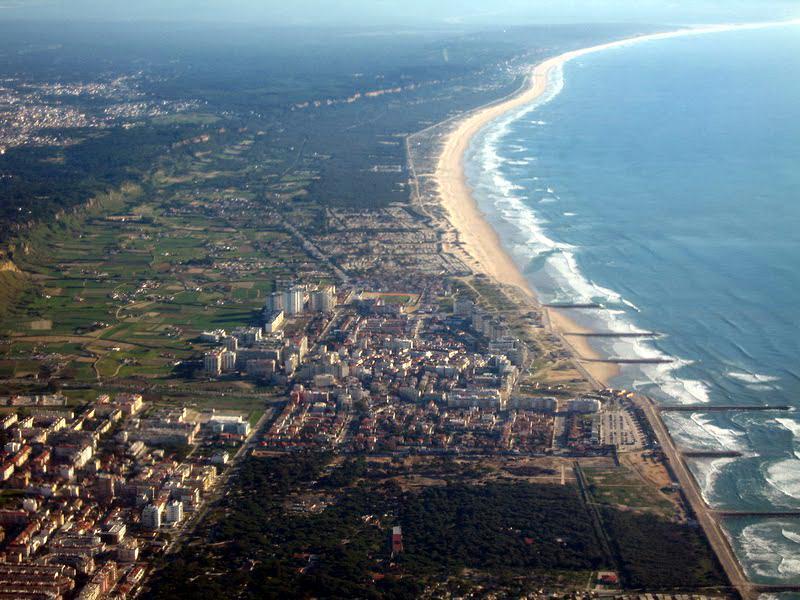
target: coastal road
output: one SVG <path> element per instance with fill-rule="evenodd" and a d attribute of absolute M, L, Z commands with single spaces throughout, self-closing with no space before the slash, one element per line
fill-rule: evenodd
<path fill-rule="evenodd" d="M 730 583 L 736 589 L 743 600 L 757 600 L 762 590 L 756 585 L 748 580 L 721 526 L 720 518 L 713 514 L 706 504 L 695 480 L 683 459 L 666 427 L 656 406 L 650 398 L 636 394 L 634 400 L 643 411 L 655 434 L 672 470 L 680 485 L 685 497 L 702 528 Z M 549 331 L 555 333 L 576 358 L 575 348 L 552 325 L 549 318 L 549 312 L 545 309 L 545 325 Z M 575 366 L 591 383 L 597 389 L 602 389 L 606 387 L 589 373 L 577 358 L 573 361 Z"/>
<path fill-rule="evenodd" d="M 736 588 L 743 600 L 756 600 L 760 593 L 759 588 L 748 580 L 722 528 L 720 519 L 709 510 L 694 478 L 675 445 L 656 407 L 651 399 L 637 394 L 635 398 L 636 402 L 644 412 L 668 460 L 684 494 L 725 572 L 732 586 Z"/>

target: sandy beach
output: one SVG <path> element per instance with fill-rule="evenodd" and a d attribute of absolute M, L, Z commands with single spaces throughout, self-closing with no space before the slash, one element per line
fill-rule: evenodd
<path fill-rule="evenodd" d="M 641 36 L 569 52 L 544 61 L 533 68 L 526 85 L 515 95 L 471 112 L 453 127 L 447 135 L 434 174 L 443 211 L 456 234 L 458 255 L 467 254 L 466 261 L 476 273 L 483 273 L 493 278 L 500 284 L 519 288 L 535 303 L 537 298 L 530 284 L 504 248 L 498 236 L 481 211 L 466 180 L 464 170 L 464 157 L 472 138 L 491 122 L 504 114 L 531 103 L 546 92 L 551 74 L 567 62 L 581 56 L 638 42 L 745 29 L 760 29 L 800 24 L 800 19 L 783 22 L 709 26 Z M 743 598 L 754 599 L 768 589 L 750 581 L 726 534 L 721 519 L 708 509 L 698 485 L 652 401 L 643 396 L 637 396 L 636 400 L 650 422 L 689 504 L 692 508 L 731 583 Z M 581 358 L 599 358 L 585 337 L 564 335 L 568 333 L 587 333 L 570 318 L 570 310 L 545 309 L 545 324 L 570 346 L 581 368 L 600 385 L 607 384 L 619 372 L 617 365 L 582 361 Z"/>
<path fill-rule="evenodd" d="M 452 226 L 457 231 L 462 248 L 470 258 L 473 270 L 489 275 L 500 283 L 517 287 L 535 302 L 535 295 L 529 283 L 511 257 L 502 246 L 500 239 L 479 208 L 464 175 L 463 160 L 472 138 L 488 123 L 508 112 L 532 103 L 547 90 L 551 70 L 568 61 L 572 52 L 542 62 L 534 68 L 524 89 L 518 94 L 504 101 L 479 109 L 460 122 L 447 137 L 440 155 L 435 174 L 440 194 L 440 199 Z M 573 322 L 563 311 L 546 309 L 549 325 L 558 333 L 587 331 Z M 606 363 L 583 363 L 584 368 L 599 382 L 605 384 L 618 373 L 618 366 Z M 564 339 L 579 358 L 601 358 L 584 338 L 570 337 Z"/>
<path fill-rule="evenodd" d="M 536 301 L 535 294 L 525 277 L 503 246 L 496 232 L 486 219 L 473 196 L 464 173 L 464 157 L 473 137 L 492 121 L 509 112 L 532 103 L 546 92 L 553 70 L 572 60 L 589 54 L 644 41 L 705 34 L 743 29 L 752 29 L 792 24 L 796 21 L 708 26 L 638 36 L 568 52 L 548 59 L 535 66 L 520 92 L 508 98 L 473 111 L 463 119 L 447 134 L 434 174 L 441 204 L 453 229 L 457 232 L 460 249 L 466 253 L 472 269 L 478 273 L 484 273 L 502 284 L 514 286 L 523 291 L 532 301 Z M 564 310 L 546 309 L 549 326 L 560 335 L 569 332 L 586 333 L 586 329 L 577 325 Z M 583 362 L 582 366 L 598 382 L 606 384 L 620 372 L 617 365 L 607 363 Z M 601 359 L 585 338 L 574 336 L 562 337 L 578 358 Z"/>

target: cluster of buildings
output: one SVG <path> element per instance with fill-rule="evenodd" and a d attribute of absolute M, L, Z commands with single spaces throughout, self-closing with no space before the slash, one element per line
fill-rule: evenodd
<path fill-rule="evenodd" d="M 136 76 L 121 76 L 105 81 L 84 82 L 78 83 L 54 82 L 36 83 L 9 78 L 4 80 L 0 87 L 0 155 L 10 148 L 23 145 L 45 146 L 50 145 L 63 146 L 74 142 L 68 136 L 68 131 L 87 128 L 104 128 L 120 122 L 130 125 L 132 120 L 174 114 L 197 108 L 199 104 L 195 101 L 153 101 L 142 98 L 143 93 L 137 89 Z M 102 107 L 98 110 L 98 101 Z"/>
<path fill-rule="evenodd" d="M 51 407 L 64 406 L 66 403 L 66 397 L 58 393 L 52 394 L 41 394 L 23 395 L 17 394 L 6 396 L 0 396 L 0 406 L 37 407 Z"/>
<path fill-rule="evenodd" d="M 460 261 L 441 251 L 441 233 L 425 224 L 418 215 L 401 206 L 392 206 L 387 208 L 363 210 L 326 208 L 325 226 L 312 238 L 316 247 L 342 269 L 361 278 L 364 284 L 374 287 L 387 286 L 399 289 L 406 288 L 411 273 L 416 278 L 441 277 L 443 273 L 456 274 L 466 274 L 466 269 Z"/>
<path fill-rule="evenodd" d="M 364 451 L 434 453 L 528 453 L 591 451 L 600 441 L 571 434 L 600 410 L 601 402 L 596 398 L 521 393 L 517 384 L 529 364 L 528 348 L 502 319 L 491 315 L 468 301 L 455 299 L 452 311 L 427 310 L 423 303 L 387 302 L 403 295 L 352 292 L 326 319 L 321 335 L 303 337 L 304 352 L 297 351 L 295 342 L 283 341 L 287 354 L 275 355 L 271 363 L 291 388 L 288 402 L 261 439 L 262 446 L 284 450 L 321 448 L 352 452 Z M 295 316 L 286 323 L 303 325 Z"/>
<path fill-rule="evenodd" d="M 203 374 L 208 377 L 218 377 L 225 374 L 242 374 L 256 379 L 271 380 L 277 383 L 285 383 L 285 374 L 291 375 L 304 359 L 308 350 L 308 337 L 303 334 L 287 337 L 282 330 L 265 336 L 261 327 L 249 327 L 235 330 L 229 334 L 223 331 L 212 332 L 217 338 L 219 346 L 205 353 L 203 359 Z M 205 340 L 211 340 L 210 331 L 203 334 Z"/>
<path fill-rule="evenodd" d="M 229 460 L 226 452 L 200 453 L 195 457 L 181 449 L 205 443 L 234 447 L 246 439 L 251 425 L 239 415 L 210 414 L 207 418 L 191 417 L 185 408 L 146 406 L 140 394 L 120 393 L 113 397 L 102 395 L 93 403 L 74 409 L 63 404 L 26 404 L 22 412 L 13 408 L 0 415 L 0 535 L 0 597 L 35 599 L 129 597 L 138 589 L 151 556 L 164 550 L 170 535 L 176 535 L 187 516 L 197 511 L 216 483 L 219 469 Z"/>
<path fill-rule="evenodd" d="M 336 290 L 334 286 L 321 286 L 310 292 L 304 286 L 294 285 L 286 290 L 273 292 L 267 297 L 264 308 L 267 322 L 271 315 L 281 312 L 288 316 L 293 316 L 303 313 L 307 308 L 312 312 L 332 313 L 336 305 Z"/>
<path fill-rule="evenodd" d="M 171 301 L 173 297 L 156 294 L 155 290 L 162 286 L 160 282 L 153 280 L 144 280 L 134 290 L 126 291 L 114 290 L 108 295 L 111 299 L 130 304 L 141 300 L 166 301 Z"/>
<path fill-rule="evenodd" d="M 280 378 L 281 373 L 291 375 L 303 361 L 308 350 L 308 338 L 303 330 L 296 335 L 286 335 L 283 329 L 288 320 L 311 315 L 329 316 L 334 312 L 337 300 L 335 286 L 321 286 L 309 292 L 304 286 L 293 286 L 287 290 L 272 293 L 266 300 L 262 327 L 240 327 L 228 333 L 223 330 L 203 332 L 200 340 L 218 346 L 204 354 L 203 373 L 210 377 L 217 377 L 223 374 L 239 372 L 258 379 L 275 379 L 276 383 L 286 382 Z"/>

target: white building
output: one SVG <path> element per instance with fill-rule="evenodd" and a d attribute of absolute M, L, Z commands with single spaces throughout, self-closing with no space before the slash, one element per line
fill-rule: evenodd
<path fill-rule="evenodd" d="M 413 340 L 409 339 L 397 338 L 393 338 L 390 344 L 391 349 L 395 351 L 409 351 L 413 349 L 414 345 Z"/>
<path fill-rule="evenodd" d="M 284 310 L 278 310 L 276 311 L 267 311 L 265 314 L 265 320 L 264 331 L 269 334 L 279 332 L 285 321 Z"/>
<path fill-rule="evenodd" d="M 221 353 L 221 368 L 223 372 L 232 372 L 236 370 L 236 352 L 226 350 Z"/>
<path fill-rule="evenodd" d="M 264 377 L 272 375 L 276 372 L 276 361 L 273 359 L 254 359 L 246 361 L 246 368 L 247 374 L 253 377 Z"/>
<path fill-rule="evenodd" d="M 222 354 L 217 351 L 206 352 L 204 356 L 204 370 L 207 375 L 212 376 L 218 376 L 222 370 Z"/>
<path fill-rule="evenodd" d="M 285 309 L 284 300 L 284 293 L 275 291 L 271 293 L 266 299 L 265 304 L 265 308 L 266 312 L 272 312 L 281 311 Z"/>
<path fill-rule="evenodd" d="M 216 415 L 210 418 L 208 424 L 214 432 L 221 433 L 231 433 L 241 435 L 246 435 L 249 433 L 250 427 L 249 423 L 240 416 L 234 416 Z"/>
<path fill-rule="evenodd" d="M 211 331 L 202 331 L 200 338 L 202 342 L 209 343 L 218 343 L 221 339 L 225 337 L 226 333 L 224 329 L 219 329 Z"/>
<path fill-rule="evenodd" d="M 286 353 L 283 365 L 285 371 L 287 375 L 293 374 L 297 368 L 300 362 L 297 354 Z"/>
<path fill-rule="evenodd" d="M 485 389 L 469 390 L 457 389 L 448 393 L 447 398 L 447 406 L 453 408 L 467 408 L 471 407 L 486 408 L 493 408 L 502 409 L 506 407 L 499 390 L 493 389 Z"/>
<path fill-rule="evenodd" d="M 311 296 L 311 309 L 314 311 L 328 313 L 333 312 L 336 303 L 335 290 L 334 286 L 326 286 L 313 292 Z"/>
<path fill-rule="evenodd" d="M 296 354 L 298 357 L 299 362 L 302 362 L 308 351 L 308 340 L 306 336 L 302 336 L 285 341 L 285 351 L 287 355 Z"/>
<path fill-rule="evenodd" d="M 137 561 L 139 556 L 139 550 L 136 540 L 129 539 L 124 541 L 116 548 L 116 557 L 119 562 L 131 563 Z"/>
<path fill-rule="evenodd" d="M 141 518 L 142 526 L 147 529 L 155 530 L 161 527 L 163 507 L 160 505 L 153 505 L 151 504 L 143 509 Z"/>
<path fill-rule="evenodd" d="M 581 398 L 577 399 L 568 400 L 567 407 L 568 412 L 587 413 L 593 413 L 598 411 L 600 407 L 600 403 L 598 400 L 591 398 Z"/>
<path fill-rule="evenodd" d="M 167 504 L 165 522 L 168 524 L 174 524 L 179 523 L 183 519 L 184 513 L 183 503 L 177 500 L 173 500 Z"/>
<path fill-rule="evenodd" d="M 242 346 L 249 347 L 254 345 L 262 340 L 262 329 L 259 327 L 241 327 L 234 330 L 233 334 L 239 341 Z"/>
<path fill-rule="evenodd" d="M 553 397 L 546 397 L 524 396 L 513 396 L 510 403 L 514 408 L 523 409 L 528 409 L 549 412 L 555 411 L 557 407 L 557 400 Z"/>
<path fill-rule="evenodd" d="M 287 315 L 295 315 L 303 312 L 305 301 L 305 292 L 302 286 L 297 285 L 284 292 L 284 310 Z"/>

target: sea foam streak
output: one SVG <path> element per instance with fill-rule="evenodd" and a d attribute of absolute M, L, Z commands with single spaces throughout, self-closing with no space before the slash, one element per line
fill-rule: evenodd
<path fill-rule="evenodd" d="M 692 461 L 692 471 L 697 480 L 700 487 L 702 496 L 705 502 L 710 506 L 717 506 L 715 493 L 716 483 L 719 477 L 723 472 L 726 466 L 736 461 L 734 458 L 719 458 L 717 459 Z"/>
<path fill-rule="evenodd" d="M 800 459 L 800 422 L 787 418 L 776 418 L 775 422 L 793 434 L 793 443 L 795 448 L 794 453 L 797 458 Z"/>
<path fill-rule="evenodd" d="M 793 458 L 773 462 L 764 468 L 764 476 L 766 480 L 780 495 L 773 498 L 777 501 L 788 498 L 800 500 L 800 460 Z"/>
<path fill-rule="evenodd" d="M 664 418 L 669 426 L 675 440 L 681 448 L 693 450 L 726 450 L 747 453 L 750 449 L 746 432 L 740 429 L 724 427 L 714 420 L 714 416 L 709 413 L 667 413 Z"/>
<path fill-rule="evenodd" d="M 780 379 L 773 376 L 763 375 L 752 373 L 733 372 L 729 372 L 728 376 L 747 383 L 768 383 L 777 381 Z"/>

